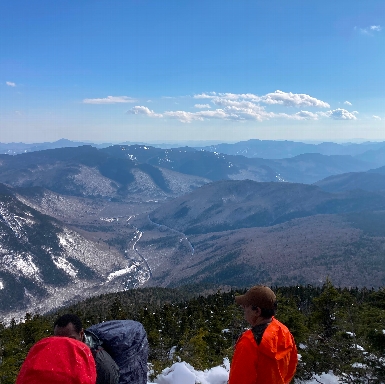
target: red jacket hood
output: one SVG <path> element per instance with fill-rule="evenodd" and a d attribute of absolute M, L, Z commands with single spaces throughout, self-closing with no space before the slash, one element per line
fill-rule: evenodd
<path fill-rule="evenodd" d="M 15 384 L 96 384 L 96 372 L 94 359 L 90 350 L 87 345 L 79 341 L 65 337 L 48 337 L 38 342 L 31 348 L 21 368 Z"/>

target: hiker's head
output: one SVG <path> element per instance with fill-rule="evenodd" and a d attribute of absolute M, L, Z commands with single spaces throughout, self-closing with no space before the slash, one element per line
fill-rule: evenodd
<path fill-rule="evenodd" d="M 96 376 L 95 361 L 89 348 L 82 342 L 62 337 L 56 337 L 52 336 L 41 340 L 34 345 L 29 352 L 21 368 L 15 384 L 96 384 Z"/>
<path fill-rule="evenodd" d="M 65 314 L 60 317 L 55 321 L 54 326 L 54 335 L 57 336 L 68 337 L 80 341 L 84 341 L 84 332 L 81 321 L 79 317 L 73 314 Z"/>
<path fill-rule="evenodd" d="M 247 314 L 247 316 L 251 317 L 254 311 L 254 315 L 258 314 L 258 316 L 264 319 L 268 319 L 275 315 L 277 307 L 276 297 L 274 293 L 271 289 L 267 287 L 262 285 L 258 285 L 251 288 L 243 295 L 236 296 L 235 299 L 236 303 L 244 308 L 245 312 L 245 318 Z"/>

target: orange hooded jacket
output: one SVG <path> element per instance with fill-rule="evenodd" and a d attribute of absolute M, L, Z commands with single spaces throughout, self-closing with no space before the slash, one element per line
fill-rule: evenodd
<path fill-rule="evenodd" d="M 253 333 L 249 330 L 243 333 L 236 344 L 230 370 L 229 384 L 288 384 L 294 376 L 298 359 L 296 346 L 293 337 L 287 327 L 274 318 L 268 326 L 263 335 L 261 343 L 257 346 Z"/>

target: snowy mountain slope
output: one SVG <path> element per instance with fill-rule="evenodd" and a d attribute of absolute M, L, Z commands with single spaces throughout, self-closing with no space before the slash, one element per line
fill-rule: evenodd
<path fill-rule="evenodd" d="M 242 172 L 244 177 L 259 175 L 248 168 L 242 168 L 220 154 L 184 149 L 159 152 L 143 146 L 131 153 L 131 147 L 111 147 L 103 151 L 86 147 L 44 151 L 17 156 L 0 156 L 0 177 L 17 188 L 2 186 L 1 203 L 1 235 L 0 298 L 6 312 L 36 307 L 43 312 L 65 301 L 100 293 L 123 290 L 145 284 L 171 286 L 196 281 L 225 284 L 254 283 L 258 278 L 269 284 L 303 283 L 317 284 L 329 274 L 339 285 L 378 286 L 384 283 L 383 251 L 385 235 L 376 229 L 384 227 L 382 214 L 372 215 L 371 210 L 385 210 L 385 199 L 381 193 L 357 192 L 333 195 L 315 186 L 285 183 L 259 183 L 248 180 L 228 180 L 211 183 L 201 176 L 237 178 Z M 306 159 L 293 159 L 294 163 L 306 170 Z M 330 221 L 319 218 L 325 214 L 339 216 Z M 360 217 L 341 217 L 350 212 Z M 270 171 L 261 165 L 268 176 Z M 245 159 L 259 163 L 259 159 Z"/>
<path fill-rule="evenodd" d="M 107 153 L 89 146 L 83 146 L 76 148 L 63 148 L 23 154 L 15 156 L 1 156 L 0 167 L 0 182 L 16 187 L 42 187 L 64 195 L 95 198 L 105 198 L 119 200 L 130 198 L 143 199 L 162 199 L 179 195 L 190 191 L 210 181 L 198 176 L 192 176 L 169 171 L 149 164 L 142 164 L 129 157 L 121 158 L 111 156 Z"/>
<path fill-rule="evenodd" d="M 132 286 L 143 283 L 148 278 L 147 273 L 148 268 L 142 260 L 135 260 L 116 248 L 96 239 L 87 238 L 77 231 L 57 220 L 40 212 L 19 200 L 12 189 L 0 184 L 0 313 L 7 313 L 15 311 L 24 312 L 28 309 L 41 308 L 42 312 L 54 307 L 60 303 L 93 294 L 120 290 L 124 289 L 128 282 Z"/>

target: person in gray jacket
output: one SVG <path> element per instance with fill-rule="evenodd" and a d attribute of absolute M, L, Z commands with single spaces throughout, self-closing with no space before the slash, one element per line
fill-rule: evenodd
<path fill-rule="evenodd" d="M 68 337 L 86 343 L 90 348 L 95 361 L 97 376 L 96 384 L 118 384 L 119 380 L 119 368 L 113 359 L 102 346 L 97 336 L 84 330 L 80 318 L 73 314 L 65 314 L 57 319 L 54 324 L 54 335 L 59 336 Z"/>

